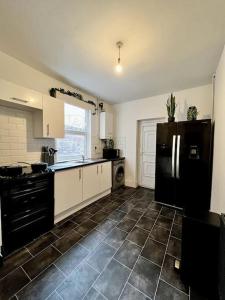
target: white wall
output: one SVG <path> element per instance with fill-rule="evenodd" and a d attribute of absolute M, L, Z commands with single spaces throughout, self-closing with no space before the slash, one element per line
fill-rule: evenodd
<path fill-rule="evenodd" d="M 14 162 L 23 160 L 31 162 L 33 161 L 40 160 L 41 145 L 49 145 L 54 146 L 54 140 L 40 139 L 39 140 L 33 139 L 32 124 L 32 114 L 33 113 L 6 107 L 0 106 L 0 164 L 14 163 Z M 63 88 L 67 90 L 74 90 L 82 94 L 85 99 L 95 101 L 97 104 L 97 99 L 93 96 L 79 91 L 77 88 L 69 86 L 51 77 L 46 75 L 11 57 L 0 51 L 0 77 L 4 79 L 17 84 L 40 92 L 44 94 L 49 94 L 49 89 L 53 87 Z M 91 157 L 101 157 L 102 153 L 102 144 L 99 138 L 99 114 L 91 117 L 92 132 L 91 130 Z M 112 109 L 109 104 L 105 103 L 104 107 L 107 111 Z"/>
<path fill-rule="evenodd" d="M 140 120 L 155 118 L 163 118 L 167 119 L 166 102 L 168 94 L 151 97 L 137 100 L 120 104 L 114 105 L 115 115 L 115 134 L 116 138 L 115 141 L 116 146 L 122 150 L 121 154 L 126 157 L 126 177 L 125 179 L 126 185 L 137 187 L 137 121 Z M 196 105 L 199 112 L 199 119 L 211 117 L 212 109 L 212 84 L 175 92 L 177 105 L 176 114 L 176 121 L 186 120 L 186 113 L 189 106 Z"/>
<path fill-rule="evenodd" d="M 215 128 L 214 137 L 213 172 L 212 189 L 211 210 L 215 212 L 221 213 L 225 213 L 225 47 L 224 49 L 216 72 L 215 88 L 214 111 Z"/>

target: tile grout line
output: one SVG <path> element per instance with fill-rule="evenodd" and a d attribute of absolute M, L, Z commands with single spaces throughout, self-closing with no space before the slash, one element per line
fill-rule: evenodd
<path fill-rule="evenodd" d="M 133 270 L 122 263 L 114 257 L 113 256 L 113 260 L 114 260 L 124 267 L 125 268 L 129 270 L 129 271 Z"/>
<path fill-rule="evenodd" d="M 57 239 L 61 239 L 61 237 L 58 237 L 54 232 L 50 231 Z M 53 227 L 53 229 L 54 229 L 54 228 Z"/>
<path fill-rule="evenodd" d="M 61 299 L 62 298 L 60 294 L 57 290 L 60 286 L 62 286 L 66 279 L 70 277 L 73 272 L 77 271 L 80 265 L 85 262 L 89 265 L 86 261 L 86 260 L 89 256 L 89 252 L 86 257 L 82 259 L 74 269 L 68 274 L 64 273 L 64 271 L 59 268 L 55 263 L 55 262 L 51 264 L 54 265 L 59 272 L 65 277 L 61 283 L 57 286 L 51 294 L 53 294 L 55 292 L 60 295 Z M 81 246 L 80 243 L 79 246 Z M 84 249 L 88 250 L 85 248 L 84 248 Z M 48 298 L 50 296 L 49 294 Z M 93 270 L 93 267 L 92 268 Z"/>
<path fill-rule="evenodd" d="M 56 248 L 53 244 L 51 244 L 52 248 L 53 248 L 62 255 L 64 254 L 58 249 L 57 250 L 57 246 Z M 61 256 L 60 255 L 60 257 L 61 257 Z"/>
<path fill-rule="evenodd" d="M 58 290 L 55 291 L 56 293 L 60 298 L 61 299 L 63 299 L 59 293 L 56 291 Z"/>
<path fill-rule="evenodd" d="M 86 257 L 75 267 L 73 271 L 71 271 L 68 275 L 63 273 L 64 272 L 62 270 L 57 267 L 57 269 L 58 269 L 62 272 L 67 279 L 71 274 L 72 273 L 76 270 L 78 269 L 78 268 L 81 264 L 82 263 L 86 262 L 90 267 L 99 273 L 100 272 L 96 270 L 86 261 L 89 259 L 90 255 L 92 255 L 94 252 L 97 247 L 103 242 L 114 249 L 115 250 L 116 250 L 115 248 L 108 244 L 103 240 L 101 240 L 97 246 L 93 249 L 91 251 L 81 244 L 80 245 L 79 241 L 73 245 L 70 249 L 75 245 L 77 244 L 82 247 L 86 250 L 88 251 L 88 253 Z M 94 230 L 96 229 L 94 227 L 88 234 Z M 63 284 L 61 284 L 55 289 L 57 289 Z M 86 236 L 82 236 L 84 239 L 87 235 Z M 55 263 L 54 261 L 53 265 L 56 266 L 54 263 Z M 64 254 L 68 251 L 70 250 L 67 250 Z M 93 253 L 91 253 L 92 251 Z M 100 273 L 101 275 L 101 272 Z"/>
<path fill-rule="evenodd" d="M 32 254 L 29 249 L 25 246 L 25 248 L 32 257 L 36 256 Z"/>
<path fill-rule="evenodd" d="M 171 227 L 169 236 L 165 251 L 162 263 L 162 267 L 161 267 L 159 275 L 157 284 L 153 299 L 154 300 L 156 296 L 159 284 L 160 279 L 162 272 L 164 264 L 165 259 L 167 252 L 167 250 L 169 245 L 171 234 L 174 221 L 176 212 L 175 211 Z"/>
<path fill-rule="evenodd" d="M 1 281 L 7 277 L 9 275 L 20 268 L 22 266 L 32 259 L 32 257 L 29 257 L 26 261 L 21 264 L 17 266 L 5 275 L 4 276 L 0 278 L 0 284 L 1 282 Z"/>
<path fill-rule="evenodd" d="M 119 300 L 124 290 L 126 285 L 127 285 L 128 282 L 129 284 L 129 280 L 131 276 L 131 275 L 133 272 L 138 261 L 141 256 L 141 254 L 146 244 L 151 233 L 151 230 L 148 235 L 145 242 L 142 247 L 141 251 L 131 271 L 125 284 L 119 296 L 118 300 Z M 157 221 L 158 217 L 157 217 L 152 227 L 152 229 L 154 229 L 153 228 L 155 225 Z M 162 208 L 161 207 L 159 214 L 160 214 Z M 152 298 L 148 296 L 150 299 Z M 133 286 L 132 284 L 129 285 Z M 143 212 L 142 216 L 144 214 Z"/>
<path fill-rule="evenodd" d="M 161 266 L 155 262 L 151 260 L 150 259 L 145 257 L 143 255 L 139 255 L 147 261 L 150 262 L 150 263 L 155 265 L 161 269 L 162 266 Z M 148 237 L 148 239 L 149 239 L 149 238 Z M 142 250 L 143 250 L 143 249 L 142 248 Z"/>
<path fill-rule="evenodd" d="M 85 261 L 89 254 L 88 252 L 87 257 L 86 257 L 82 260 L 70 274 L 66 274 L 60 269 L 55 265 L 55 262 L 62 257 L 63 256 L 61 256 L 55 260 L 52 264 L 43 269 L 42 271 L 31 280 L 29 276 L 28 277 L 31 281 L 20 289 L 21 290 L 17 291 L 15 295 L 28 285 L 31 282 L 35 279 L 46 270 L 52 265 L 62 273 L 65 278 L 64 277 L 63 283 L 65 280 L 65 279 L 69 277 L 74 270 L 78 269 L 81 263 Z M 78 241 L 70 248 L 64 253 L 61 255 L 63 255 L 68 252 L 71 248 L 77 244 L 82 247 L 89 252 L 90 252 L 87 248 L 80 244 L 79 245 L 79 241 Z M 50 246 L 53 246 L 55 248 L 51 243 L 49 246 L 48 246 L 37 254 L 37 255 L 42 252 Z M 62 283 L 52 292 L 56 291 L 57 293 L 57 289 L 62 285 Z M 95 229 L 94 227 L 88 234 Z M 21 267 L 22 269 L 22 265 L 17 268 L 17 269 Z M 56 249 L 59 253 L 61 253 L 60 251 Z M 87 236 L 86 234 L 86 236 L 82 236 L 83 238 Z M 27 261 L 29 261 L 33 258 L 31 258 Z M 70 230 L 74 230 L 73 228 Z"/>
<path fill-rule="evenodd" d="M 176 287 L 170 283 L 169 283 L 165 280 L 163 279 L 159 279 L 162 281 L 176 290 L 183 294 L 187 296 L 190 296 L 188 294 L 181 290 Z"/>
<path fill-rule="evenodd" d="M 60 258 L 61 258 L 61 256 L 58 258 L 56 260 L 46 267 L 38 274 L 32 279 L 31 280 L 30 278 L 23 268 L 22 267 L 25 263 L 17 268 L 17 269 L 21 268 L 28 277 L 30 280 L 30 281 L 15 293 L 15 296 L 17 296 L 17 294 L 27 286 L 33 281 L 40 275 L 46 271 L 46 270 L 52 266 L 53 266 L 62 273 L 64 277 L 65 277 L 63 281 L 69 276 L 72 272 L 68 275 L 67 275 L 60 269 L 55 265 L 55 262 Z M 83 260 L 76 266 L 75 270 L 76 269 L 77 269 L 80 264 Z M 69 251 L 68 249 L 65 253 L 68 251 Z M 53 244 L 48 245 L 50 246 Z M 58 288 L 61 284 L 57 287 Z M 46 246 L 45 250 L 47 248 Z M 55 288 L 54 292 L 56 290 Z M 81 246 L 80 243 L 79 245 Z M 39 252 L 40 253 L 43 251 Z"/>
<path fill-rule="evenodd" d="M 62 274 L 65 278 L 63 279 L 65 279 L 70 275 L 67 275 L 67 274 L 62 271 L 64 270 L 62 270 L 56 265 L 54 264 L 56 263 L 52 263 L 52 265 L 54 265 L 57 270 L 61 273 L 62 273 Z"/>
<path fill-rule="evenodd" d="M 101 273 L 91 265 L 88 261 L 88 260 L 85 259 L 85 263 L 96 272 L 99 274 Z"/>
<path fill-rule="evenodd" d="M 139 219 L 136 220 L 130 219 L 136 222 L 133 228 L 136 226 L 141 217 L 143 217 L 143 216 L 146 211 L 146 208 L 145 211 L 140 211 L 136 210 L 141 214 L 139 218 Z M 110 259 L 109 264 L 113 258 L 116 262 L 117 261 L 114 257 L 117 252 L 122 246 L 124 243 L 126 239 L 125 239 L 122 244 L 118 249 L 116 249 L 110 245 L 108 245 L 116 250 L 116 251 L 112 258 Z M 69 234 L 69 232 L 65 233 L 62 237 L 58 237 L 55 233 L 51 232 L 51 233 L 59 239 L 63 238 L 66 234 Z M 62 255 L 64 254 L 77 244 L 81 245 L 82 246 L 86 249 L 83 245 L 79 244 L 79 241 L 72 246 L 64 253 Z M 119 223 L 116 224 L 107 234 L 106 236 L 109 235 L 112 230 L 116 228 Z M 98 231 L 96 228 L 94 228 L 84 236 L 82 235 L 83 238 L 87 236 L 88 236 L 89 233 L 95 229 Z M 86 260 L 89 256 L 89 254 L 81 261 L 83 262 L 87 261 Z M 95 248 L 97 247 L 103 242 L 107 244 L 104 240 L 101 240 L 97 246 Z M 123 219 L 124 219 L 129 212 L 128 213 L 123 211 L 125 214 L 124 218 L 120 220 L 121 223 Z M 120 211 L 118 206 L 117 208 L 115 208 L 113 212 L 116 211 Z M 98 227 L 104 220 L 100 221 L 102 222 L 97 223 L 94 221 L 97 225 Z M 149 233 L 148 231 L 148 235 L 146 241 L 149 239 L 150 232 L 151 233 L 152 229 L 151 230 Z M 50 245 L 45 248 L 45 249 L 49 247 L 51 245 L 57 250 L 61 253 L 60 251 L 51 244 Z M 157 220 L 160 214 L 160 212 L 159 214 L 156 219 L 153 226 L 154 227 Z M 76 226 L 75 228 L 72 228 L 71 231 L 73 230 L 73 231 L 77 232 L 76 230 Z M 116 221 L 108 218 L 108 216 L 105 218 L 110 220 L 114 222 Z M 130 285 L 137 290 L 139 290 L 138 289 L 129 283 L 128 284 Z M 66 279 L 72 273 L 72 271 L 69 275 L 65 275 Z M 143 250 L 144 246 L 145 246 L 146 242 L 145 242 L 141 249 Z M 92 249 L 89 253 L 94 252 L 95 249 Z M 102 293 L 98 291 L 104 298 L 106 298 Z M 129 232 L 124 231 L 119 228 L 120 230 L 125 232 L 129 234 Z M 120 264 L 127 268 L 126 266 L 122 264 L 118 261 Z M 80 264 L 75 268 L 77 269 L 80 265 Z M 126 201 L 130 201 L 131 197 L 130 198 Z M 140 229 L 147 231 L 147 230 L 144 229 L 142 228 Z M 33 280 L 37 277 L 38 277 L 39 274 L 33 279 Z M 141 255 L 140 254 L 137 260 L 138 260 Z M 93 269 L 94 269 L 91 265 L 89 266 Z M 60 294 L 56 291 L 56 292 L 58 295 Z M 44 249 L 42 251 L 38 253 L 38 254 L 42 252 Z M 159 212 L 162 210 L 161 209 L 163 208 L 161 208 Z M 142 293 L 144 292 L 138 291 Z M 102 232 L 99 233 L 103 234 Z M 132 241 L 129 242 L 133 243 Z M 139 246 L 140 248 L 140 245 L 136 245 Z M 60 271 L 64 274 L 61 270 Z M 150 296 L 145 295 L 148 297 Z M 124 203 L 120 204 L 123 205 L 123 204 Z M 90 216 L 89 220 L 91 218 Z M 46 270 L 48 268 L 47 266 Z M 42 273 L 41 271 L 40 275 Z M 23 286 L 22 290 L 24 288 Z M 49 294 L 48 298 L 50 296 Z M 78 226 L 80 225 L 79 223 Z M 54 263 L 53 264 L 55 267 Z M 95 282 L 94 280 L 94 282 L 93 285 Z M 57 287 L 58 288 L 60 285 Z M 17 297 L 16 294 L 15 296 Z M 97 271 L 96 269 L 95 271 Z M 170 237 L 169 238 L 170 240 Z M 169 240 L 168 241 L 169 243 Z M 103 270 L 102 271 L 103 273 Z M 101 275 L 101 272 L 100 273 Z M 126 286 L 126 283 L 125 284 Z M 61 295 L 60 296 L 61 298 Z"/>
<path fill-rule="evenodd" d="M 28 260 L 20 265 L 22 267 L 27 263 L 31 261 L 31 260 L 36 258 L 38 255 L 42 253 L 47 249 L 51 247 L 53 247 L 57 252 L 62 253 L 60 251 L 53 246 L 53 244 L 49 244 L 48 246 L 43 249 L 34 256 L 33 256 Z"/>
<path fill-rule="evenodd" d="M 181 262 L 181 258 L 179 257 L 177 257 L 168 252 L 167 251 L 167 255 L 177 260 L 180 260 Z"/>
<path fill-rule="evenodd" d="M 31 283 L 32 280 L 28 273 L 26 271 L 23 267 L 24 266 L 20 266 L 20 267 L 22 270 L 26 275 L 30 281 Z"/>
<path fill-rule="evenodd" d="M 55 260 L 55 261 L 45 268 L 31 280 L 27 273 L 25 271 L 22 267 L 25 263 L 29 261 L 34 257 L 41 253 L 49 247 L 52 246 L 55 248 L 52 244 L 52 243 L 47 246 L 47 247 L 43 249 L 34 256 L 31 253 L 32 257 L 30 258 L 25 262 L 17 267 L 0 279 L 0 281 L 14 271 L 21 268 L 27 276 L 30 281 L 21 288 L 14 294 L 13 293 L 12 297 L 14 296 L 18 299 L 17 294 L 26 287 L 40 275 L 50 267 L 54 265 L 62 274 L 64 274 L 62 270 L 61 270 L 54 264 L 59 258 Z M 66 233 L 61 237 L 57 236 L 55 233 L 50 230 L 49 232 L 50 232 L 58 239 L 60 239 L 70 232 L 69 231 Z M 77 269 L 81 263 L 81 262 L 85 261 L 86 258 L 84 258 L 76 267 L 75 269 Z M 46 232 L 36 239 L 38 239 L 47 234 Z M 64 254 L 71 249 L 74 245 L 78 243 L 78 242 L 76 243 L 64 253 L 62 255 Z M 72 272 L 68 275 L 63 275 L 67 278 Z M 76 227 L 75 227 L 70 230 L 71 231 L 76 229 Z M 62 225 L 66 222 L 65 220 Z M 60 284 L 57 288 L 62 285 Z M 99 225 L 99 224 L 93 221 L 95 223 Z M 90 232 L 94 229 L 96 228 L 93 228 Z M 26 249 L 26 247 L 22 247 L 25 249 Z M 79 245 L 83 247 L 83 246 L 79 244 Z M 60 252 L 57 248 L 56 250 L 57 250 Z M 66 221 L 70 221 L 70 218 L 69 220 Z M 30 242 L 28 245 L 31 244 Z M 56 226 L 55 223 L 54 226 Z M 84 237 L 88 235 L 83 236 Z M 55 242 L 54 240 L 53 244 Z M 79 223 L 78 226 L 80 225 Z M 81 235 L 79 232 L 78 233 Z M 87 250 L 86 247 L 85 249 Z M 88 255 L 87 256 L 88 258 Z"/>
<path fill-rule="evenodd" d="M 129 285 L 134 289 L 140 293 L 145 297 L 150 300 L 151 300 L 153 299 L 149 296 L 148 296 L 143 292 L 134 286 L 130 283 L 129 282 L 125 285 Z"/>
<path fill-rule="evenodd" d="M 97 281 L 98 279 L 103 273 L 107 267 L 114 258 L 114 257 L 119 250 L 122 246 L 125 240 L 124 240 L 121 246 L 117 249 L 113 247 L 107 243 L 105 242 L 106 244 L 110 246 L 116 250 L 114 254 L 109 261 L 101 271 L 99 275 L 96 279 L 92 284 L 91 286 L 86 293 L 82 299 L 84 299 L 84 298 L 88 293 L 89 291 L 92 287 L 96 289 L 98 293 L 99 292 L 101 295 L 102 293 L 98 291 L 99 290 L 95 288 L 94 285 Z M 142 216 L 142 214 L 136 222 L 137 223 Z M 103 295 L 107 300 L 109 298 L 107 298 Z M 112 228 L 111 232 L 113 230 Z"/>
<path fill-rule="evenodd" d="M 61 299 L 63 299 L 59 293 L 58 293 L 56 289 L 54 289 L 45 299 L 45 300 L 49 299 L 55 292 L 60 298 Z M 65 276 L 63 272 L 58 268 L 57 268 L 58 267 L 54 265 L 60 272 Z M 64 283 L 65 278 L 63 281 Z"/>

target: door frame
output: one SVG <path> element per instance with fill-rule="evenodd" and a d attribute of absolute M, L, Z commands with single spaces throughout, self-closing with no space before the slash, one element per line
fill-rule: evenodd
<path fill-rule="evenodd" d="M 137 121 L 137 149 L 136 154 L 137 152 L 136 163 L 137 161 L 136 170 L 137 170 L 136 175 L 137 181 L 137 185 L 143 187 L 148 188 L 150 188 L 140 184 L 141 182 L 141 162 L 141 125 L 144 123 L 154 122 L 157 123 L 161 123 L 165 122 L 166 118 L 164 117 L 160 117 L 156 118 L 142 119 Z"/>

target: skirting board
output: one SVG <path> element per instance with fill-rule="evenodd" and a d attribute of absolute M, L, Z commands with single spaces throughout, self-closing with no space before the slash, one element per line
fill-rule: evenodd
<path fill-rule="evenodd" d="M 94 197 L 84 201 L 80 203 L 80 204 L 73 207 L 55 216 L 54 221 L 55 224 L 60 221 L 79 210 L 85 207 L 101 198 L 106 196 L 110 194 L 111 193 L 111 189 L 109 189 L 102 193 L 97 195 Z"/>

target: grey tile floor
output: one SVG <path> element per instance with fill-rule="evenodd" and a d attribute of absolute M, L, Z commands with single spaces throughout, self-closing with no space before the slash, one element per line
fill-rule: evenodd
<path fill-rule="evenodd" d="M 189 288 L 183 284 L 178 273 L 174 269 L 174 261 L 181 258 L 181 235 L 182 213 L 178 211 L 159 205 L 153 201 L 154 195 L 151 190 L 140 188 L 136 189 L 130 188 L 123 188 L 106 197 L 101 199 L 58 223 L 52 230 L 8 257 L 0 271 L 0 299 L 52 299 L 118 300 L 154 300 L 189 300 Z"/>

